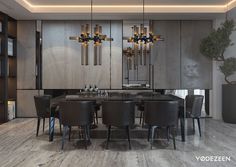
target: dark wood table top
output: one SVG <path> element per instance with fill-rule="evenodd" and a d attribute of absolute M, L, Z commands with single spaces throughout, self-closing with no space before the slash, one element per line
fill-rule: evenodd
<path fill-rule="evenodd" d="M 59 102 L 67 100 L 72 100 L 81 101 L 79 100 L 87 101 L 94 100 L 98 103 L 100 103 L 103 101 L 116 100 L 120 100 L 124 101 L 127 100 L 131 100 L 135 102 L 136 103 L 141 103 L 145 101 L 178 101 L 180 106 L 183 106 L 184 102 L 184 99 L 182 99 L 176 96 L 170 95 L 166 95 L 148 96 L 133 95 L 129 96 L 98 96 L 100 95 L 91 96 L 69 95 L 62 95 L 64 96 L 59 96 L 52 99 L 51 101 L 51 105 L 54 106 L 59 104 Z"/>

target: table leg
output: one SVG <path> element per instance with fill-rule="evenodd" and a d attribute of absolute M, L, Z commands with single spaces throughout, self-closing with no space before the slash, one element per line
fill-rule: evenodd
<path fill-rule="evenodd" d="M 182 142 L 185 142 L 185 118 L 183 117 L 181 118 L 180 119 L 181 123 L 180 121 L 181 125 L 181 136 Z"/>
<path fill-rule="evenodd" d="M 54 133 L 55 117 L 50 117 L 49 120 L 49 141 L 53 141 Z"/>

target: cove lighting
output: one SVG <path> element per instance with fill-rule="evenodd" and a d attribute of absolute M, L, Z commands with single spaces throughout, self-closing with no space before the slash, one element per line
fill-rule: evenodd
<path fill-rule="evenodd" d="M 225 4 L 221 5 L 145 5 L 146 10 L 150 13 L 204 13 L 224 13 L 233 8 L 236 6 L 236 0 L 231 0 L 231 1 Z M 47 13 L 45 12 L 54 13 L 88 13 L 90 8 L 90 5 L 36 5 L 32 4 L 27 0 L 14 0 L 18 3 L 24 7 L 28 10 L 33 13 Z M 95 12 L 100 13 L 121 13 L 125 12 L 132 13 L 140 13 L 140 8 L 142 8 L 142 5 L 94 5 L 93 7 Z"/>

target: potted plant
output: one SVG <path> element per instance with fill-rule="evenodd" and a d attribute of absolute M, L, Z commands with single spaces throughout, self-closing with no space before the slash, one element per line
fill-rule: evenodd
<path fill-rule="evenodd" d="M 228 123 L 235 123 L 236 125 L 236 81 L 230 81 L 229 77 L 233 75 L 235 73 L 236 69 L 236 57 L 225 57 L 225 52 L 227 48 L 233 45 L 234 45 L 231 40 L 230 37 L 233 31 L 235 31 L 235 24 L 234 20 L 226 20 L 218 29 L 214 29 L 207 37 L 202 40 L 200 46 L 200 50 L 201 54 L 212 59 L 212 60 L 220 62 L 219 69 L 224 75 L 224 77 L 226 84 L 222 84 L 222 116 L 224 121 Z"/>

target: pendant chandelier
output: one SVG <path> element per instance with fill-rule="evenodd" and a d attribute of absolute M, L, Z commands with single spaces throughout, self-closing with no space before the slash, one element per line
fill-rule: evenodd
<path fill-rule="evenodd" d="M 155 42 L 156 41 L 162 41 L 165 39 L 161 38 L 161 35 L 155 35 L 151 32 L 149 31 L 148 35 L 147 32 L 147 27 L 144 26 L 145 16 L 145 1 L 143 0 L 143 11 L 142 16 L 143 16 L 142 20 L 143 22 L 140 26 L 140 30 L 139 32 L 139 27 L 135 25 L 132 27 L 133 31 L 133 36 L 127 39 L 127 40 L 129 43 L 140 44 L 150 44 Z"/>
<path fill-rule="evenodd" d="M 90 27 L 89 24 L 83 25 L 81 27 L 81 32 L 80 36 L 73 36 L 69 37 L 70 40 L 74 40 L 82 44 L 82 49 L 81 64 L 84 65 L 88 65 L 88 44 L 91 42 L 93 42 L 94 46 L 94 65 L 101 65 L 101 57 L 102 51 L 101 45 L 103 41 L 113 41 L 113 38 L 108 38 L 107 35 L 102 34 L 102 27 L 98 25 L 95 26 L 93 32 L 93 0 L 91 0 L 91 14 Z M 90 32 L 89 30 L 90 28 Z"/>

